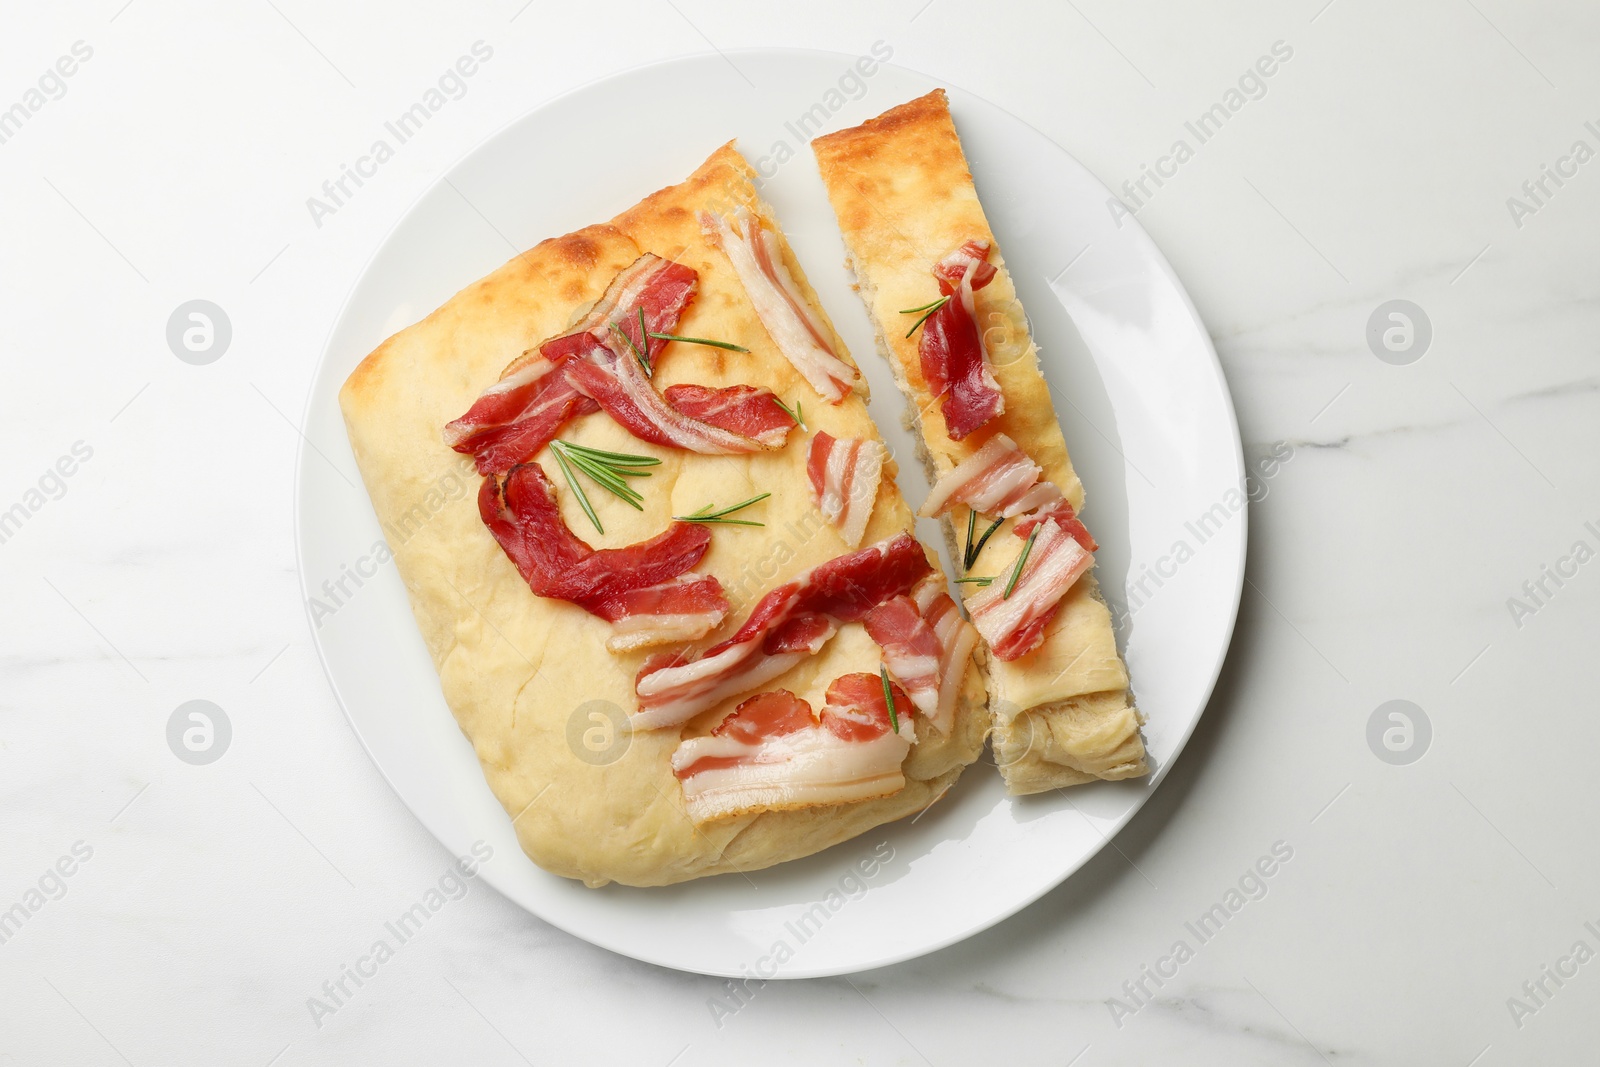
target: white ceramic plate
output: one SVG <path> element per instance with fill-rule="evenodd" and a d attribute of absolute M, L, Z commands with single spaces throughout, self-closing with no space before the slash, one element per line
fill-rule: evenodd
<path fill-rule="evenodd" d="M 1105 188 L 1057 144 L 1000 108 L 951 87 L 951 101 L 983 200 L 1033 322 L 1075 463 L 1090 492 L 1086 518 L 1100 542 L 1099 576 L 1122 617 L 1121 629 L 1154 771 L 1150 778 L 1022 799 L 1008 798 L 994 769 L 978 764 L 932 809 L 809 858 L 745 876 L 730 875 L 663 889 L 588 888 L 545 873 L 525 858 L 445 702 L 393 565 L 374 563 L 381 532 L 360 484 L 335 402 L 338 386 L 366 352 L 523 248 L 619 212 L 653 189 L 678 181 L 730 137 L 772 178 L 763 186 L 823 302 L 871 380 L 874 417 L 900 455 L 913 454 L 900 424 L 902 400 L 873 347 L 871 326 L 845 275 L 842 242 L 803 137 L 854 124 L 945 82 L 881 65 L 862 78 L 854 56 L 764 49 L 676 60 L 593 83 L 532 112 L 489 138 L 420 198 L 370 261 L 333 329 L 310 395 L 299 462 L 296 529 L 304 594 L 330 602 L 322 583 L 352 571 L 335 614 L 312 621 L 328 678 L 373 760 L 415 815 L 456 855 L 482 839 L 495 851 L 482 876 L 538 917 L 604 948 L 658 964 L 707 974 L 800 977 L 852 972 L 913 957 L 956 942 L 1019 911 L 1083 865 L 1151 795 L 1188 737 L 1206 703 L 1230 638 L 1244 576 L 1245 512 L 1230 504 L 1242 483 L 1243 460 L 1230 398 L 1208 335 L 1166 262 L 1135 221 L 1113 225 Z M 926 494 L 918 464 L 904 465 L 901 488 L 914 504 Z M 940 543 L 931 522 L 923 539 Z"/>

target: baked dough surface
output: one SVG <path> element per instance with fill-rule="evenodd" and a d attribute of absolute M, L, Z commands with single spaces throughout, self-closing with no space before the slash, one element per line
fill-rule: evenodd
<path fill-rule="evenodd" d="M 930 482 L 966 458 L 996 431 L 1007 434 L 1040 465 L 1078 512 L 1083 510 L 1084 489 L 1070 461 L 1027 321 L 978 197 L 942 88 L 852 128 L 818 138 L 811 144 L 841 228 L 858 288 L 878 329 L 879 346 L 912 406 L 907 419 L 919 436 Z M 1040 648 L 1010 663 L 987 657 L 996 759 L 1012 793 L 1031 793 L 1094 780 L 1134 777 L 1146 773 L 1139 715 L 1128 691 L 1129 678 L 1117 649 L 1110 616 L 1091 571 L 1067 595 Z M 921 373 L 917 337 L 906 338 L 902 309 L 919 307 L 938 295 L 931 268 L 945 254 L 973 237 L 991 241 L 990 261 L 1000 269 L 992 282 L 974 294 L 977 317 L 1005 402 L 1004 413 L 961 443 L 949 438 L 939 405 Z M 974 574 L 1005 574 L 1023 547 L 1006 527 L 990 540 L 973 567 Z M 969 510 L 959 505 L 944 520 L 954 559 L 960 559 Z M 979 587 L 963 585 L 969 597 Z"/>
<path fill-rule="evenodd" d="M 471 468 L 440 439 L 443 425 L 462 414 L 508 363 L 545 338 L 562 333 L 620 270 L 646 251 L 678 260 L 699 271 L 699 291 L 677 332 L 744 344 L 750 355 L 673 343 L 658 361 L 658 388 L 681 382 L 766 384 L 790 405 L 802 399 L 807 428 L 844 436 L 878 437 L 860 396 L 829 406 L 814 394 L 769 340 L 725 258 L 700 235 L 697 211 L 747 206 L 781 236 L 742 156 L 727 144 L 683 183 L 657 192 L 610 222 L 544 241 L 463 290 L 431 315 L 385 341 L 350 374 L 339 395 L 351 445 L 439 675 L 443 695 L 475 750 L 489 785 L 514 822 L 521 846 L 543 869 L 597 886 L 613 881 L 644 887 L 757 868 L 800 857 L 922 809 L 939 797 L 981 752 L 988 726 L 981 673 L 971 664 L 949 738 L 925 726 L 905 765 L 906 787 L 894 795 L 844 806 L 745 815 L 697 827 L 690 822 L 668 761 L 680 737 L 706 731 L 739 701 L 734 699 L 679 728 L 623 735 L 606 746 L 606 723 L 634 708 L 633 680 L 647 650 L 614 656 L 603 647 L 609 624 L 566 602 L 535 597 L 479 519 L 474 490 L 416 522 L 417 508 L 448 472 Z M 804 467 L 808 434 L 796 430 L 784 449 L 751 457 L 696 455 L 644 444 L 598 413 L 572 422 L 561 437 L 597 447 L 657 456 L 662 462 L 642 485 L 642 513 L 592 487 L 589 496 L 607 532 L 595 534 L 546 451 L 540 455 L 570 529 L 597 548 L 628 545 L 659 533 L 672 519 L 708 503 L 727 505 L 767 490 L 774 496 L 750 510 L 766 527 L 713 526 L 712 546 L 696 570 L 720 577 L 732 606 L 728 621 L 707 643 L 732 630 L 761 595 L 797 573 L 849 550 L 816 510 Z M 879 670 L 880 653 L 858 624 L 849 624 L 819 654 L 765 688 L 789 688 L 820 708 L 827 683 L 842 673 Z M 889 462 L 864 544 L 910 529 L 913 517 L 896 489 Z M 814 307 L 817 299 L 784 241 L 784 259 Z M 593 729 L 601 755 L 572 740 Z"/>

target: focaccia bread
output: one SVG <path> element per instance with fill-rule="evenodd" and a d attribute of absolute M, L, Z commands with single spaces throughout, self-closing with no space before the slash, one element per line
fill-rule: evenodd
<path fill-rule="evenodd" d="M 1084 489 L 1071 464 L 1024 313 L 983 211 L 942 89 L 935 91 L 855 127 L 817 138 L 812 146 L 844 237 L 849 263 L 878 331 L 878 344 L 910 403 L 908 419 L 917 435 L 935 497 L 946 497 L 945 530 L 958 566 L 967 552 L 970 521 L 980 536 L 997 516 L 1037 505 L 1077 532 L 1062 541 L 1086 571 L 1066 590 L 1037 647 L 1011 660 L 990 652 L 987 661 L 996 760 L 1012 793 L 1025 794 L 1101 779 L 1119 779 L 1146 774 L 1140 723 L 1106 606 L 1089 569 L 1093 541 L 1074 516 L 1083 508 Z M 1012 520 L 991 535 L 971 561 L 961 589 L 976 621 L 982 611 L 1006 607 L 998 592 L 1016 570 L 1043 565 L 1023 559 L 1027 528 Z M 914 328 L 918 314 L 941 315 L 941 293 L 961 301 L 963 276 L 983 366 L 971 365 L 969 379 L 927 368 L 921 352 L 927 330 L 946 327 L 935 317 Z M 1009 455 L 1022 475 L 1012 496 L 1038 494 L 1002 514 L 991 505 L 970 507 L 948 488 L 977 466 L 993 455 L 997 471 Z"/>
<path fill-rule="evenodd" d="M 702 807 L 692 818 L 673 757 L 688 740 L 701 739 L 758 689 L 730 695 L 678 724 L 634 730 L 641 704 L 636 676 L 676 650 L 693 655 L 733 632 L 767 593 L 825 563 L 897 538 L 912 528 L 913 516 L 895 488 L 893 461 L 887 457 L 862 530 L 846 531 L 826 515 L 807 471 L 814 440 L 823 432 L 840 441 L 878 442 L 858 382 L 830 404 L 780 352 L 755 311 L 726 251 L 705 234 L 703 212 L 764 227 L 819 331 L 853 376 L 854 367 L 751 180 L 751 167 L 729 144 L 680 185 L 661 190 L 611 221 L 542 242 L 463 290 L 427 318 L 386 340 L 351 373 L 339 396 L 350 440 L 380 523 L 410 532 L 393 553 L 447 700 L 529 857 L 548 871 L 596 886 L 612 881 L 644 887 L 766 866 L 814 852 L 932 804 L 981 751 L 988 726 L 981 674 L 970 651 L 951 667 L 953 714 L 941 732 L 902 702 L 892 740 L 913 717 L 917 740 L 903 761 L 903 787 L 858 801 L 798 807 L 778 794 L 743 793 L 737 813 Z M 486 480 L 485 496 L 449 501 L 422 525 L 405 519 L 444 474 L 466 462 L 440 435 L 498 382 L 516 384 L 514 370 L 540 358 L 541 342 L 568 334 L 646 253 L 694 272 L 698 288 L 671 333 L 743 346 L 748 352 L 634 336 L 647 350 L 651 389 L 665 394 L 673 387 L 767 386 L 798 418 L 781 445 L 743 454 L 704 454 L 640 440 L 606 412 L 583 409 L 560 429 L 561 442 L 658 461 L 629 483 L 641 497 L 637 510 L 579 473 L 594 523 L 547 446 Z M 594 562 L 572 537 L 599 551 L 638 545 L 669 534 L 687 543 L 703 529 L 711 536 L 693 570 L 672 581 L 720 584 L 726 612 L 708 635 L 662 644 L 594 613 L 614 609 L 534 594 L 531 581 L 568 582 Z M 836 635 L 758 691 L 786 690 L 816 709 L 829 702 L 830 682 L 848 674 L 887 676 L 886 657 L 861 621 L 837 622 Z M 540 519 L 571 555 L 549 568 L 549 538 L 492 532 L 487 515 L 525 521 L 512 495 L 516 478 L 526 503 L 528 487 L 550 486 L 559 515 Z M 725 507 L 770 492 L 729 517 L 763 525 L 692 524 L 674 518 Z M 508 553 L 517 548 L 536 557 L 528 579 Z M 944 580 L 935 557 L 925 591 Z M 727 739 L 695 742 L 713 749 Z"/>

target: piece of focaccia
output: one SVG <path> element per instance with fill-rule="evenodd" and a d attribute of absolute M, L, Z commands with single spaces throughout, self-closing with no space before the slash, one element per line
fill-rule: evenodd
<path fill-rule="evenodd" d="M 878 343 L 909 403 L 933 491 L 923 513 L 943 515 L 968 610 L 985 640 L 996 759 L 1011 792 L 1022 795 L 1099 779 L 1129 778 L 1147 773 L 1140 724 L 1108 611 L 1091 570 L 1095 542 L 1076 516 L 1085 494 L 1071 464 L 1022 308 L 982 209 L 942 89 L 857 126 L 818 138 L 812 146 L 844 237 L 851 267 L 878 331 Z"/>
<path fill-rule="evenodd" d="M 682 184 L 659 191 L 611 221 L 542 242 L 463 290 L 425 319 L 385 341 L 354 370 L 339 394 L 351 444 L 381 524 L 410 534 L 392 549 L 447 700 L 528 855 L 544 869 L 591 884 L 661 885 L 712 874 L 756 869 L 814 852 L 930 805 L 980 753 L 989 727 L 973 634 L 946 593 L 936 557 L 909 536 L 913 521 L 863 399 L 864 385 L 753 184 L 750 165 L 726 145 Z M 476 462 L 482 487 L 417 525 L 406 518 L 445 472 Z"/>

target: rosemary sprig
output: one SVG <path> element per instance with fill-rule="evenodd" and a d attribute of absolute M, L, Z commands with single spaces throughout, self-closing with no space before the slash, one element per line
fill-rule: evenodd
<path fill-rule="evenodd" d="M 746 353 L 750 352 L 748 348 L 728 342 L 656 332 L 650 332 L 647 336 L 651 338 L 700 345 Z"/>
<path fill-rule="evenodd" d="M 974 543 L 973 537 L 976 515 L 975 511 L 969 511 L 969 523 L 963 569 L 970 569 L 989 540 L 1004 522 L 1004 517 L 996 519 Z"/>
<path fill-rule="evenodd" d="M 792 409 L 780 399 L 774 396 L 775 402 L 794 420 L 795 424 L 802 429 L 806 428 L 803 418 L 802 403 L 799 399 Z"/>
<path fill-rule="evenodd" d="M 620 336 L 632 351 L 648 379 L 653 377 L 653 370 L 648 357 L 616 321 L 609 323 L 610 328 Z M 643 322 L 643 310 L 641 305 L 640 311 L 641 319 L 641 338 L 647 336 L 642 332 Z"/>
<path fill-rule="evenodd" d="M 681 521 L 708 524 L 729 524 L 762 527 L 764 523 L 752 520 L 727 518 L 733 513 L 769 497 L 772 493 L 766 492 L 727 507 L 713 511 L 713 505 L 705 505 L 689 515 L 673 516 L 676 520 Z"/>
<path fill-rule="evenodd" d="M 1030 533 L 1020 554 L 1002 595 L 1002 599 L 1008 599 L 1012 594 L 1024 567 L 1038 534 L 1040 527 L 1036 525 Z"/>
<path fill-rule="evenodd" d="M 582 486 L 578 481 L 576 474 L 563 451 L 554 447 L 556 443 L 552 443 L 552 451 L 562 471 L 569 488 L 574 494 L 586 514 L 598 532 L 604 534 L 604 529 L 593 509 Z"/>
<path fill-rule="evenodd" d="M 896 704 L 894 699 L 890 681 L 885 664 L 880 666 L 880 673 L 885 701 L 889 716 L 892 731 L 898 734 L 898 724 Z"/>
<path fill-rule="evenodd" d="M 995 576 L 964 576 L 953 580 L 959 584 L 975 584 L 981 587 L 987 587 L 995 580 Z"/>
<path fill-rule="evenodd" d="M 649 477 L 651 472 L 640 468 L 657 465 L 661 460 L 651 457 L 612 452 L 558 440 L 551 442 L 551 449 L 569 486 L 587 516 L 600 534 L 605 532 L 576 474 L 581 472 L 603 488 L 638 510 L 642 510 L 643 497 L 623 479 L 630 477 Z"/>
<path fill-rule="evenodd" d="M 583 454 L 593 458 L 603 460 L 610 464 L 621 467 L 643 467 L 660 465 L 660 459 L 653 457 L 609 451 L 569 442 L 561 441 L 562 445 L 570 451 Z M 640 476 L 648 476 L 648 472 L 640 472 Z"/>
<path fill-rule="evenodd" d="M 901 310 L 899 314 L 909 314 L 922 313 L 905 335 L 908 340 L 928 318 L 939 310 L 952 298 L 948 294 L 925 305 L 916 308 Z"/>

